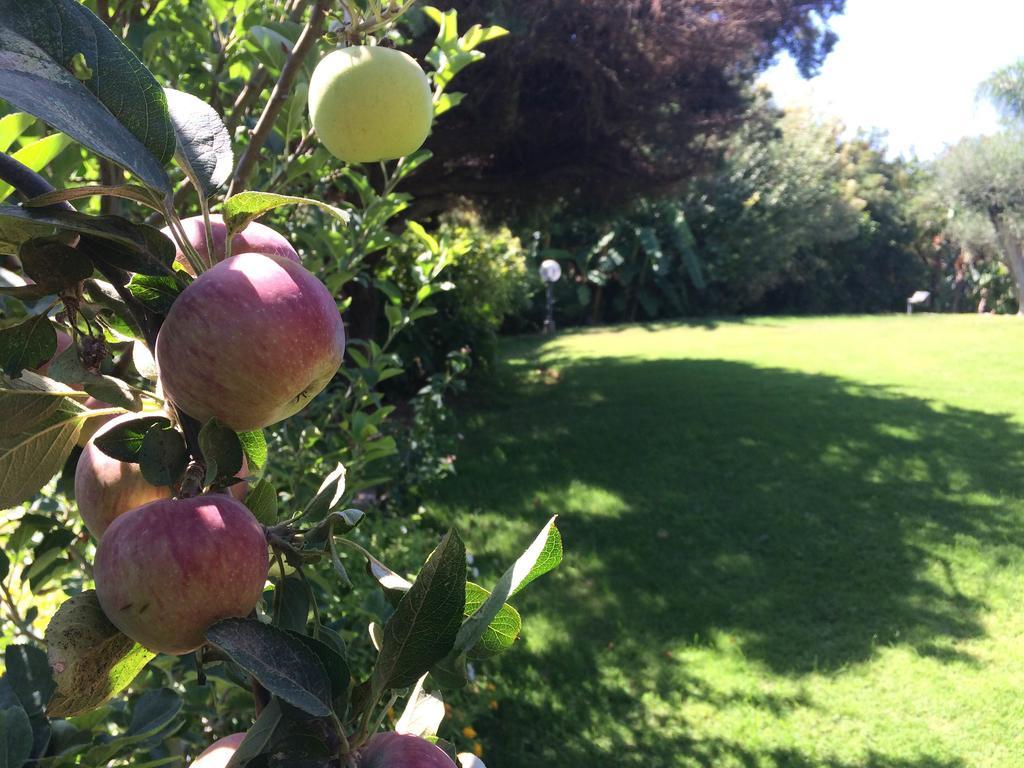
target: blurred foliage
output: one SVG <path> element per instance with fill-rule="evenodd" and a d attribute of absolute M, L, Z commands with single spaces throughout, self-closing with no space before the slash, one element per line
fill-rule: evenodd
<path fill-rule="evenodd" d="M 644 320 L 695 315 L 748 313 L 869 312 L 899 310 L 913 290 L 930 287 L 931 237 L 941 229 L 936 212 L 918 200 L 930 177 L 917 163 L 887 159 L 880 137 L 863 134 L 844 140 L 841 125 L 798 110 L 783 112 L 773 105 L 767 93 L 759 91 L 738 131 L 714 140 L 717 162 L 708 172 L 692 179 L 683 195 L 638 202 L 609 223 L 602 217 L 581 216 L 571 209 L 560 210 L 536 236 L 534 261 L 554 256 L 568 266 L 568 279 L 556 287 L 558 314 L 564 321 L 593 323 Z M 529 321 L 536 327 L 543 314 L 537 298 Z"/>

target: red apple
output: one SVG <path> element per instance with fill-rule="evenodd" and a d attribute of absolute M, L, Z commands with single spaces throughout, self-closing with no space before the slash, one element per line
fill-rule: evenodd
<path fill-rule="evenodd" d="M 244 253 L 259 253 L 272 256 L 277 256 L 299 263 L 299 255 L 285 237 L 263 224 L 253 221 L 243 231 L 232 238 L 232 256 Z M 204 221 L 202 215 L 181 220 L 182 225 L 189 242 L 207 264 L 211 264 L 210 255 L 207 246 Z M 213 264 L 224 258 L 227 235 L 227 228 L 221 215 L 213 213 L 210 217 L 214 252 Z M 191 274 L 192 270 L 183 253 L 178 249 L 175 260 Z M 174 241 L 170 229 L 166 227 L 160 231 Z"/>
<path fill-rule="evenodd" d="M 86 526 L 98 542 L 113 520 L 124 513 L 149 502 L 172 497 L 172 490 L 166 486 L 154 486 L 145 480 L 138 464 L 121 462 L 107 455 L 95 445 L 95 439 L 118 425 L 139 417 L 137 413 L 130 413 L 115 418 L 103 425 L 87 443 L 78 461 L 75 476 L 75 496 L 79 512 Z M 239 501 L 243 501 L 249 487 L 245 480 L 229 487 L 230 494 Z M 243 467 L 238 476 L 243 477 L 249 472 L 243 459 Z"/>
<path fill-rule="evenodd" d="M 139 465 L 121 462 L 107 455 L 94 445 L 95 438 L 104 434 L 115 426 L 139 417 L 133 413 L 117 417 L 101 427 L 86 445 L 78 461 L 75 476 L 75 496 L 80 514 L 86 526 L 98 541 L 115 518 L 132 509 L 153 501 L 171 498 L 171 488 L 153 486 L 143 478 Z"/>
<path fill-rule="evenodd" d="M 151 651 L 180 655 L 196 650 L 205 642 L 206 629 L 223 618 L 247 616 L 259 602 L 268 574 L 268 552 L 264 529 L 244 505 L 227 495 L 217 494 L 186 499 L 154 501 L 115 518 L 98 545 L 94 566 L 94 578 L 99 602 L 108 619 L 125 634 Z"/>
<path fill-rule="evenodd" d="M 388 732 L 376 733 L 360 750 L 357 763 L 359 768 L 454 768 L 455 764 L 447 754 L 434 744 L 418 736 Z"/>
<path fill-rule="evenodd" d="M 236 733 L 217 740 L 212 744 L 192 762 L 190 768 L 224 768 L 241 744 L 245 737 L 246 733 Z"/>
<path fill-rule="evenodd" d="M 333 296 L 319 280 L 298 263 L 277 257 L 244 253 L 221 262 L 198 277 L 175 301 L 158 335 L 155 358 L 165 395 L 186 413 L 203 422 L 214 417 L 238 432 L 259 429 L 280 421 L 297 412 L 326 386 L 341 365 L 345 346 L 344 327 Z"/>

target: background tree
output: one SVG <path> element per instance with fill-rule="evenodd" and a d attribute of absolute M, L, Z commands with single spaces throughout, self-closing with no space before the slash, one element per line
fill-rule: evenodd
<path fill-rule="evenodd" d="M 979 85 L 978 95 L 988 99 L 996 106 L 1005 120 L 1012 123 L 1024 120 L 1024 58 L 997 70 Z"/>
<path fill-rule="evenodd" d="M 972 239 L 976 242 L 986 237 L 978 231 L 980 217 L 989 224 L 999 246 L 1001 257 L 1014 280 L 1019 315 L 1024 315 L 1024 240 L 1022 236 L 1022 217 L 1024 213 L 1024 137 L 1018 132 L 1005 132 L 994 136 L 965 139 L 952 148 L 938 163 L 939 178 L 946 197 L 953 209 L 953 218 L 964 222 L 958 226 L 962 232 L 973 232 Z"/>
<path fill-rule="evenodd" d="M 612 204 L 668 187 L 692 174 L 708 147 L 699 137 L 737 124 L 744 114 L 746 85 L 783 50 L 791 51 L 805 76 L 814 73 L 836 41 L 825 22 L 843 9 L 843 0 L 803 0 L 781 3 L 770 0 L 533 0 L 527 3 L 498 0 L 459 0 L 452 4 L 467 21 L 500 25 L 512 31 L 509 40 L 465 76 L 461 83 L 471 94 L 428 143 L 444 172 L 412 182 L 410 189 L 424 204 L 442 208 L 452 196 L 464 195 L 489 206 L 507 219 L 509 206 L 522 207 L 567 196 Z M 416 46 L 424 52 L 429 45 L 429 33 L 415 28 Z"/>

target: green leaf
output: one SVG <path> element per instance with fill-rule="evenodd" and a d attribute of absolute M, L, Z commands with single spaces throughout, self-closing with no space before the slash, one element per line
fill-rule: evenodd
<path fill-rule="evenodd" d="M 17 644 L 6 646 L 4 657 L 7 680 L 25 711 L 31 716 L 43 711 L 45 704 L 50 698 L 56 686 L 51 674 L 46 655 L 41 649 L 29 645 Z"/>
<path fill-rule="evenodd" d="M 158 426 L 164 429 L 170 429 L 171 423 L 166 416 L 140 416 L 139 418 L 128 420 L 110 429 L 95 440 L 95 444 L 103 453 L 121 462 L 134 463 L 139 463 L 144 438 L 151 427 Z"/>
<path fill-rule="evenodd" d="M 60 606 L 46 629 L 47 656 L 56 681 L 57 688 L 47 707 L 49 717 L 64 718 L 79 715 L 94 709 L 127 687 L 155 654 L 147 650 L 123 634 L 107 619 L 100 606 L 94 590 L 89 590 L 67 600 Z"/>
<path fill-rule="evenodd" d="M 57 238 L 41 237 L 28 240 L 21 244 L 18 253 L 24 272 L 47 294 L 54 294 L 64 289 L 69 288 L 91 277 L 95 268 L 90 259 L 76 249 L 69 246 Z"/>
<path fill-rule="evenodd" d="M 131 720 L 127 732 L 128 736 L 146 738 L 160 731 L 165 727 L 175 718 L 182 708 L 182 697 L 172 689 L 162 688 L 146 691 L 133 703 Z"/>
<path fill-rule="evenodd" d="M 332 512 L 305 535 L 305 541 L 309 544 L 320 544 L 326 541 L 329 536 L 346 534 L 358 526 L 365 516 L 363 511 L 356 509 L 346 509 Z"/>
<path fill-rule="evenodd" d="M 31 758 L 33 743 L 33 730 L 27 713 L 20 707 L 0 708 L 0 768 L 20 768 Z"/>
<path fill-rule="evenodd" d="M 165 89 L 171 120 L 176 136 L 175 158 L 202 196 L 208 198 L 229 178 L 233 168 L 234 160 L 230 134 L 217 112 L 204 101 L 188 93 L 171 89 Z"/>
<path fill-rule="evenodd" d="M 84 415 L 84 409 L 63 397 L 59 406 L 41 422 L 34 424 L 23 432 L 10 434 L 0 440 L 0 509 L 9 508 L 29 498 L 46 484 L 61 469 L 76 444 L 83 424 L 88 417 Z"/>
<path fill-rule="evenodd" d="M 302 517 L 309 517 L 318 518 L 322 517 L 337 507 L 340 503 L 344 495 L 346 486 L 346 469 L 340 462 L 336 467 L 323 481 L 317 492 L 303 511 Z"/>
<path fill-rule="evenodd" d="M 314 199 L 290 196 L 258 191 L 246 191 L 232 197 L 225 201 L 223 208 L 224 219 L 232 235 L 242 231 L 250 223 L 264 214 L 280 206 L 301 204 L 317 206 L 344 224 L 349 223 L 350 215 L 343 210 Z"/>
<path fill-rule="evenodd" d="M 281 706 L 277 698 L 271 698 L 248 731 L 242 743 L 232 755 L 224 768 L 243 768 L 266 751 L 277 730 L 283 719 Z"/>
<path fill-rule="evenodd" d="M 35 117 L 23 112 L 15 112 L 0 118 L 0 152 L 6 152 L 23 133 L 36 122 Z"/>
<path fill-rule="evenodd" d="M 265 466 L 268 458 L 268 452 L 266 439 L 262 430 L 254 430 L 237 434 L 240 441 L 248 463 L 250 470 L 259 470 Z"/>
<path fill-rule="evenodd" d="M 462 626 L 458 633 L 454 646 L 454 653 L 470 651 L 479 643 L 491 623 L 498 615 L 505 602 L 535 579 L 555 568 L 562 560 L 562 546 L 559 531 L 555 525 L 556 517 L 552 517 L 531 545 L 503 575 L 480 607 Z"/>
<path fill-rule="evenodd" d="M 522 626 L 522 620 L 517 610 L 512 606 L 506 603 L 500 606 L 498 612 L 486 627 L 479 640 L 468 653 L 471 658 L 478 659 L 488 658 L 508 650 L 519 637 Z M 469 618 L 481 608 L 491 593 L 481 586 L 467 582 L 465 617 Z"/>
<path fill-rule="evenodd" d="M 102 765 L 107 763 L 118 754 L 162 732 L 166 733 L 174 728 L 172 724 L 182 709 L 183 699 L 176 691 L 165 688 L 146 691 L 133 702 L 132 715 L 129 727 L 125 733 L 89 750 L 84 756 L 83 765 Z"/>
<path fill-rule="evenodd" d="M 245 500 L 245 504 L 261 524 L 268 526 L 276 525 L 278 519 L 278 502 L 277 491 L 271 482 L 265 479 L 260 479 L 248 493 Z"/>
<path fill-rule="evenodd" d="M 256 620 L 231 618 L 220 621 L 207 630 L 207 639 L 222 649 L 240 666 L 255 677 L 266 689 L 288 703 L 316 717 L 327 717 L 331 715 L 330 684 L 322 662 L 306 645 L 294 639 L 285 631 L 262 623 Z"/>
<path fill-rule="evenodd" d="M 60 153 L 72 143 L 72 138 L 62 133 L 57 133 L 45 137 L 23 147 L 12 155 L 13 158 L 33 171 L 39 172 L 52 162 Z M 0 180 L 0 201 L 4 200 L 14 191 L 14 187 Z"/>
<path fill-rule="evenodd" d="M 422 676 L 417 682 L 407 701 L 405 708 L 394 729 L 398 733 L 407 734 L 429 739 L 436 737 L 437 733 L 446 713 L 445 706 L 442 698 L 438 694 L 426 692 L 423 687 L 426 676 Z"/>
<path fill-rule="evenodd" d="M 181 433 L 174 429 L 156 423 L 148 429 L 143 439 L 138 455 L 138 461 L 143 477 L 151 484 L 157 486 L 174 486 L 185 472 L 189 457 L 185 441 Z"/>
<path fill-rule="evenodd" d="M 408 687 L 451 651 L 463 617 L 466 595 L 466 565 L 464 544 L 456 532 L 450 530 L 430 556 L 410 590 L 405 595 L 384 627 L 382 645 L 371 679 L 374 692 L 378 694 L 388 689 Z"/>
<path fill-rule="evenodd" d="M 179 277 L 166 275 L 158 276 L 134 274 L 128 284 L 128 290 L 138 301 L 150 311 L 160 315 L 167 315 L 173 303 L 184 289 Z"/>
<path fill-rule="evenodd" d="M 107 74 L 124 74 L 123 58 L 134 56 L 93 14 L 72 0 L 41 0 L 27 4 L 17 0 L 0 0 L 0 87 L 0 97 L 17 108 L 34 115 L 103 156 L 127 168 L 147 184 L 163 193 L 171 192 L 170 182 L 162 166 L 173 154 L 173 132 L 166 111 L 163 95 L 153 78 L 136 59 L 138 75 L 150 77 L 153 98 L 136 98 L 127 79 Z M 57 60 L 63 46 L 87 48 L 90 36 L 96 48 L 82 51 L 95 75 L 85 85 Z M 141 141 L 125 123 L 130 123 L 151 141 Z M 98 98 L 94 87 L 102 84 L 103 95 Z M 99 55 L 110 57 L 99 67 Z M 114 110 L 102 103 L 105 96 Z M 125 57 L 117 56 L 117 46 Z"/>
<path fill-rule="evenodd" d="M 114 377 L 95 373 L 85 368 L 79 356 L 78 350 L 73 344 L 55 357 L 49 364 L 47 372 L 51 378 L 68 385 L 82 385 L 87 393 L 99 400 L 116 407 L 121 407 L 134 412 L 142 409 L 141 397 L 125 382 Z"/>
<path fill-rule="evenodd" d="M 45 313 L 31 317 L 19 324 L 0 329 L 0 369 L 9 376 L 16 377 L 24 370 L 37 368 L 50 360 L 56 353 L 57 343 L 56 330 Z"/>
<path fill-rule="evenodd" d="M 215 419 L 211 419 L 201 429 L 199 435 L 199 446 L 207 467 L 206 485 L 212 484 L 218 479 L 231 479 L 236 477 L 242 467 L 243 459 L 242 446 L 236 433 Z"/>
<path fill-rule="evenodd" d="M 9 559 L 6 553 L 0 550 L 0 581 L 6 579 L 9 573 L 10 565 Z"/>
<path fill-rule="evenodd" d="M 19 379 L 10 379 L 0 375 L 0 440 L 29 431 L 34 425 L 41 424 L 63 406 L 74 407 L 73 402 L 65 398 L 69 396 L 75 396 L 84 399 L 85 395 L 46 377 L 41 376 L 30 371 L 25 371 Z M 81 408 L 83 414 L 88 413 Z"/>

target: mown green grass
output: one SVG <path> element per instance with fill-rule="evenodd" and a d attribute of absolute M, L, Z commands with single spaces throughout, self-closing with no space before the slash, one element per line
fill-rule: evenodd
<path fill-rule="evenodd" d="M 500 385 L 467 406 L 457 476 L 442 486 L 430 513 L 463 529 L 485 585 L 518 553 L 550 514 L 559 513 L 567 554 L 561 570 L 531 586 L 517 601 L 526 624 L 516 649 L 481 667 L 498 707 L 473 719 L 491 768 L 635 766 L 951 768 L 1024 766 L 1024 322 L 1013 318 L 962 316 L 886 317 L 729 321 L 567 333 L 549 342 L 521 338 L 506 345 Z"/>

